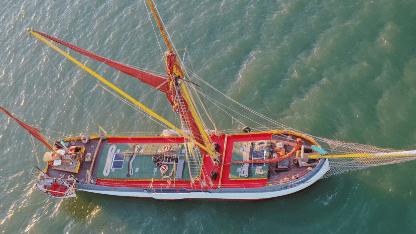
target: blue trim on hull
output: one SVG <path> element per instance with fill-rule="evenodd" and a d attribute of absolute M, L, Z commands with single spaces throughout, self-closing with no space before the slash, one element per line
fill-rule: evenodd
<path fill-rule="evenodd" d="M 271 192 L 282 191 L 288 189 L 293 188 L 307 182 L 321 170 L 325 163 L 327 159 L 322 159 L 318 165 L 310 172 L 301 178 L 291 182 L 281 185 L 273 185 L 264 187 L 256 188 L 223 188 L 207 190 L 200 190 L 177 188 L 145 188 L 123 187 L 113 187 L 103 186 L 91 184 L 76 184 L 76 189 L 92 192 L 104 193 L 107 192 L 116 192 L 121 193 L 126 192 L 133 193 L 137 192 L 138 193 L 161 194 L 179 194 L 200 192 L 207 193 L 225 193 L 223 194 L 232 193 L 258 193 Z"/>

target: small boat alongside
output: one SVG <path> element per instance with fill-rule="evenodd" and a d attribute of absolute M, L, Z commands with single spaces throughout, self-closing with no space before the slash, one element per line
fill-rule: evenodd
<path fill-rule="evenodd" d="M 74 188 L 76 181 L 74 178 L 61 179 L 48 177 L 47 174 L 42 174 L 39 178 L 37 184 L 36 182 L 36 187 L 41 191 L 47 195 L 58 198 L 67 198 L 74 197 L 76 196 L 75 192 L 75 188 Z"/>

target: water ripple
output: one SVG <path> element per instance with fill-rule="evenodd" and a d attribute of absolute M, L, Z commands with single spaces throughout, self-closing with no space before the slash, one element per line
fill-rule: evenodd
<path fill-rule="evenodd" d="M 222 92 L 265 115 L 312 134 L 342 140 L 395 148 L 414 148 L 416 137 L 414 117 L 416 59 L 414 18 L 415 4 L 407 1 L 302 1 L 284 0 L 275 2 L 230 0 L 214 1 L 187 0 L 186 2 L 156 1 L 167 30 L 186 65 Z M 49 199 L 32 187 L 36 179 L 28 175 L 33 165 L 39 166 L 27 133 L 4 115 L 0 115 L 0 147 L 3 153 L 0 159 L 0 200 L 0 226 L 4 233 L 81 232 L 129 232 L 156 233 L 165 232 L 190 233 L 211 232 L 227 233 L 280 231 L 294 233 L 389 232 L 411 233 L 415 231 L 412 183 L 402 178 L 412 178 L 414 165 L 410 162 L 400 166 L 349 175 L 350 181 L 345 177 L 326 179 L 303 191 L 286 197 L 264 201 L 242 202 L 200 201 L 160 201 L 126 198 L 117 198 L 80 192 L 77 198 L 63 200 Z M 161 58 L 166 48 L 159 34 L 155 34 L 148 17 L 144 2 L 122 2 L 113 0 L 102 2 L 5 0 L 0 8 L 1 54 L 0 87 L 1 105 L 26 122 L 41 129 L 54 139 L 83 132 L 98 132 L 97 123 L 111 133 L 119 133 L 135 131 L 161 131 L 161 127 L 125 105 L 95 84 L 95 79 L 55 52 L 28 35 L 26 28 L 31 27 L 111 59 L 163 75 L 165 71 Z M 69 53 L 137 99 L 152 89 L 109 67 L 69 51 Z M 173 123 L 180 124 L 162 93 L 153 92 L 143 102 Z M 207 108 L 214 116 L 220 129 L 241 127 L 213 105 L 208 103 Z M 37 155 L 43 155 L 45 149 L 36 142 Z M 199 88 L 213 97 L 218 95 L 205 87 Z M 243 112 L 258 123 L 262 120 Z"/>

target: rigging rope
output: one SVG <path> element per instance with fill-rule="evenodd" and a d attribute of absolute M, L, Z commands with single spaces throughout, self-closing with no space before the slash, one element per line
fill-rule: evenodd
<path fill-rule="evenodd" d="M 206 115 L 212 124 L 214 128 L 215 132 L 218 132 L 218 129 L 215 123 L 208 112 L 208 111 L 205 107 L 201 99 L 198 94 L 198 90 L 196 89 L 195 85 L 190 85 L 191 87 L 192 88 L 187 90 L 192 90 L 194 94 L 197 98 Z M 190 80 L 189 75 L 186 69 L 184 69 L 186 76 L 184 77 L 188 77 Z M 206 129 L 209 129 L 206 125 L 204 121 L 202 121 L 203 124 Z M 181 60 L 182 64 L 182 66 L 185 67 L 185 66 Z M 201 116 L 201 115 L 198 110 L 199 116 Z"/>
<path fill-rule="evenodd" d="M 245 115 L 238 112 L 223 104 L 217 101 L 213 98 L 212 98 L 205 94 L 200 91 L 197 91 L 210 101 L 218 106 L 217 104 L 218 104 L 234 112 L 239 115 L 240 115 L 245 118 L 263 127 L 267 128 L 267 127 L 251 119 Z M 228 114 L 238 122 L 240 123 L 244 126 L 245 124 L 240 121 L 236 118 L 227 112 L 225 111 L 221 108 L 221 110 L 222 110 Z"/>
<path fill-rule="evenodd" d="M 129 102 L 121 96 L 116 94 L 117 93 L 113 92 L 107 88 L 105 87 L 101 84 L 97 82 L 98 87 L 99 86 L 121 101 L 125 104 L 132 108 L 141 114 L 142 114 L 148 117 L 149 119 L 163 127 L 165 127 L 166 126 L 162 124 L 154 119 L 151 115 Z"/>
<path fill-rule="evenodd" d="M 409 161 L 416 160 L 416 151 L 407 151 L 407 154 L 405 155 L 392 149 L 385 149 L 367 145 L 354 143 L 350 143 L 314 136 L 294 129 L 267 117 L 247 107 L 228 96 L 223 93 L 202 79 L 198 75 L 194 74 L 195 76 L 207 86 L 211 88 L 225 97 L 242 108 L 259 117 L 279 127 L 284 128 L 282 129 L 300 133 L 322 144 L 326 144 L 327 147 L 320 147 L 325 148 L 329 147 L 329 151 L 334 154 L 343 154 L 347 157 L 326 158 L 329 162 L 331 170 L 324 175 L 324 178 L 349 172 L 377 166 L 386 165 Z M 198 91 L 200 93 L 206 98 L 215 104 L 218 104 L 254 122 L 259 125 L 265 126 L 234 110 L 228 106 L 218 102 L 213 98 Z M 381 155 L 388 153 L 387 157 Z M 325 158 L 325 154 L 320 156 Z"/>
<path fill-rule="evenodd" d="M 171 123 L 154 112 L 120 89 L 89 68 L 84 65 L 68 54 L 63 51 L 59 48 L 35 32 L 28 28 L 28 32 L 36 37 L 54 49 L 85 70 L 99 80 L 105 84 L 110 87 L 124 97 L 150 114 L 157 119 L 176 131 L 181 135 L 186 138 L 192 141 L 204 150 L 208 151 L 207 148 L 188 135 L 183 133 L 183 132 Z"/>
<path fill-rule="evenodd" d="M 233 99 L 220 91 L 214 87 L 197 75 L 198 74 L 193 73 L 195 77 L 211 88 L 225 97 L 233 102 L 239 106 L 256 115 L 276 125 L 285 129 L 292 130 L 297 131 L 283 124 L 269 118 L 249 108 Z"/>
<path fill-rule="evenodd" d="M 34 152 L 38 163 L 38 167 L 40 164 L 40 163 L 36 149 L 35 142 L 34 143 L 34 138 L 31 134 L 30 137 L 33 149 Z"/>
<path fill-rule="evenodd" d="M 159 52 L 165 67 L 167 66 L 164 55 L 162 51 L 162 47 L 160 42 L 158 38 L 158 34 L 156 32 L 155 27 L 153 23 L 151 13 L 149 11 L 147 4 L 144 4 L 146 8 L 146 10 L 148 14 L 149 20 L 151 23 L 153 31 L 155 35 L 155 37 L 159 47 Z"/>
<path fill-rule="evenodd" d="M 145 97 L 149 94 L 157 90 L 169 81 L 167 80 L 165 81 L 158 86 L 156 87 L 152 87 L 152 90 L 143 95 L 139 98 L 138 99 L 139 101 L 143 101 L 144 100 L 144 96 Z"/>
<path fill-rule="evenodd" d="M 412 160 L 410 156 L 404 159 L 399 158 L 400 155 L 393 155 L 391 156 L 380 159 L 380 157 L 375 160 L 372 159 L 377 157 L 354 158 L 342 159 L 346 161 L 335 161 L 335 159 L 329 159 L 332 167 L 336 168 L 337 162 L 339 163 L 341 170 L 347 171 L 360 169 L 376 165 L 384 165 L 408 160 Z M 327 144 L 333 152 L 343 152 L 347 154 L 359 153 L 368 154 L 376 154 L 380 152 L 391 152 L 391 149 L 384 149 L 358 144 L 347 143 L 309 135 L 310 134 L 303 133 L 303 134 L 316 140 Z M 221 92 L 206 82 L 201 78 L 195 74 L 196 77 L 209 87 L 213 89 L 231 101 L 247 111 L 277 126 L 287 130 L 293 130 L 291 131 L 302 133 L 279 122 L 263 115 L 247 107 Z M 211 121 L 213 122 L 206 110 L 198 94 L 200 92 L 194 87 L 192 87 L 193 92 L 196 94 L 199 101 L 203 107 Z M 244 115 L 233 110 L 227 106 L 220 104 L 221 105 L 248 119 L 261 126 L 265 127 L 265 126 L 249 118 Z M 217 106 L 215 99 L 211 98 L 202 94 L 205 97 L 215 104 Z M 180 57 L 177 58 L 183 68 L 186 68 Z M 195 103 L 194 99 L 191 95 L 188 99 L 190 100 L 190 104 Z M 157 36 L 156 36 L 162 56 L 162 58 L 164 57 L 161 51 L 161 46 Z M 195 114 L 201 116 L 197 108 L 195 108 Z M 237 119 L 221 108 L 220 108 L 233 118 L 237 120 Z M 125 100 L 118 96 L 115 96 L 124 102 L 127 100 Z M 202 120 L 202 126 L 207 129 L 207 127 Z M 129 97 L 123 96 L 127 99 L 135 103 Z M 178 54 L 176 48 L 173 46 L 173 50 Z M 170 35 L 166 33 L 166 37 L 170 39 Z M 160 20 L 161 25 L 164 27 L 163 21 Z M 152 92 L 152 91 L 144 95 L 142 98 Z M 153 29 L 156 34 L 152 21 L 150 20 L 152 23 Z M 164 62 L 166 68 L 166 61 L 162 59 Z M 150 15 L 146 5 L 149 17 Z M 186 71 L 187 73 L 187 69 L 182 69 Z M 166 124 L 171 127 L 170 125 L 164 122 Z M 155 118 L 160 119 L 155 116 Z"/>
<path fill-rule="evenodd" d="M 100 129 L 107 135 L 107 133 L 105 129 L 100 125 L 96 122 L 92 115 L 91 115 L 86 107 L 80 101 L 73 92 L 72 89 L 72 88 L 75 84 L 75 82 L 73 82 L 72 86 L 68 87 L 67 89 L 75 98 L 82 107 L 83 107 L 84 111 L 86 111 L 87 115 L 91 118 L 93 123 L 97 125 L 99 128 Z M 60 71 L 58 71 L 58 69 L 49 57 L 45 51 L 43 46 L 42 45 L 38 43 L 39 45 L 42 49 L 43 53 L 48 59 L 48 60 L 52 66 L 55 70 L 56 74 L 57 72 L 57 77 L 59 77 Z M 35 42 L 37 43 L 36 39 Z"/>

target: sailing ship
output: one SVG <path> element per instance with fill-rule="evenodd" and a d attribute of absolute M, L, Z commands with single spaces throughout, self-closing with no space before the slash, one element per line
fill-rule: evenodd
<path fill-rule="evenodd" d="M 37 129 L 22 122 L 1 107 L 4 112 L 26 129 L 49 149 L 44 155 L 43 159 L 46 163 L 46 168 L 41 170 L 36 187 L 42 192 L 53 197 L 63 198 L 74 197 L 77 190 L 109 195 L 152 198 L 159 199 L 223 199 L 246 200 L 272 198 L 297 192 L 310 186 L 320 179 L 332 175 L 365 168 L 402 162 L 416 159 L 416 151 L 398 151 L 322 138 L 303 133 L 282 125 L 282 129 L 270 129 L 263 131 L 253 131 L 248 127 L 237 133 L 229 133 L 216 130 L 209 130 L 203 120 L 196 104 L 195 84 L 190 78 L 166 32 L 152 0 L 147 0 L 149 6 L 168 49 L 165 56 L 166 77 L 155 75 L 100 56 L 41 32 L 28 29 L 29 33 L 63 55 L 88 72 L 94 77 L 168 127 L 162 134 L 153 136 L 138 136 L 86 135 L 56 141 L 52 146 Z M 136 78 L 142 82 L 165 94 L 174 111 L 180 116 L 182 127 L 177 127 L 63 51 L 52 42 L 58 43 L 92 59 L 102 62 L 120 71 Z"/>

